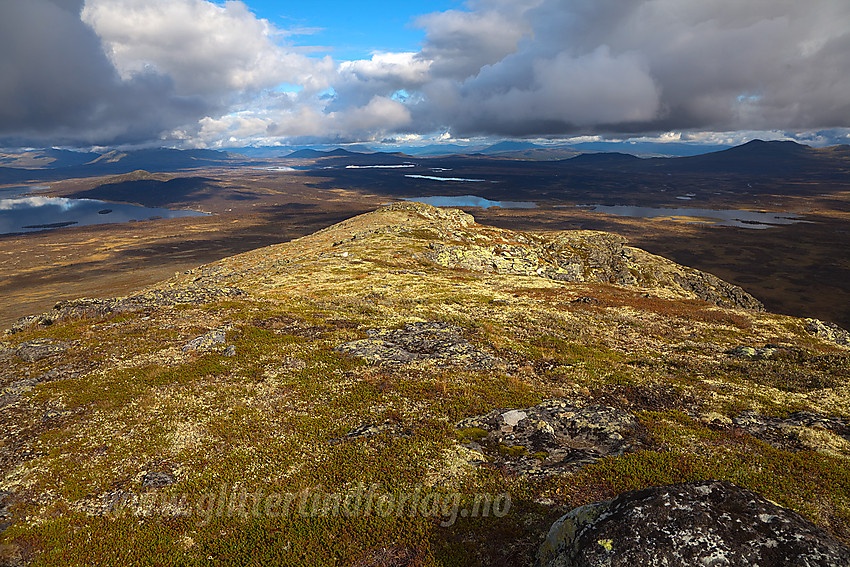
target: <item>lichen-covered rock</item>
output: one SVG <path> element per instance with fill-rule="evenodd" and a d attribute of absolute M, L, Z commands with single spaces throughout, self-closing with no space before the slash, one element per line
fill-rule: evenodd
<path fill-rule="evenodd" d="M 574 470 L 610 455 L 619 455 L 636 447 L 638 443 L 634 435 L 638 425 L 633 415 L 610 407 L 598 406 L 575 407 L 565 400 L 554 399 L 525 409 L 501 409 L 492 411 L 485 415 L 464 419 L 456 425 L 468 441 L 468 446 L 482 450 L 499 466 L 511 472 L 531 476 L 545 476 Z"/>
<path fill-rule="evenodd" d="M 68 349 L 70 346 L 67 342 L 50 339 L 37 339 L 29 341 L 23 342 L 13 349 L 5 349 L 10 350 L 19 358 L 27 362 L 35 362 L 61 353 Z"/>
<path fill-rule="evenodd" d="M 757 360 L 768 359 L 778 352 L 782 350 L 782 347 L 775 345 L 768 344 L 763 347 L 756 347 L 745 345 L 741 345 L 725 351 L 725 353 L 740 358 L 751 360 Z"/>
<path fill-rule="evenodd" d="M 809 332 L 822 339 L 846 347 L 850 347 L 850 332 L 842 328 L 837 325 L 812 318 L 807 318 L 805 321 L 805 329 Z"/>
<path fill-rule="evenodd" d="M 464 228 L 475 224 L 475 220 L 473 216 L 458 209 L 437 207 L 413 201 L 404 201 L 383 206 L 377 211 L 408 211 L 416 213 L 427 219 L 437 220 L 446 225 L 459 228 Z"/>
<path fill-rule="evenodd" d="M 12 515 L 10 510 L 13 500 L 14 495 L 12 492 L 0 490 L 0 533 L 6 530 L 11 524 L 11 519 Z"/>
<path fill-rule="evenodd" d="M 39 384 L 52 381 L 70 378 L 75 378 L 79 376 L 81 370 L 65 367 L 49 369 L 47 372 L 37 376 L 33 376 L 17 380 L 0 389 L 0 410 L 15 403 L 20 399 L 22 395 L 31 390 Z"/>
<path fill-rule="evenodd" d="M 850 563 L 850 551 L 827 533 L 794 512 L 770 502 L 758 495 L 726 481 L 702 481 L 691 483 L 655 487 L 623 493 L 614 499 L 576 508 L 554 523 L 538 553 L 536 567 L 660 567 L 664 566 L 753 567 L 847 567 Z"/>
<path fill-rule="evenodd" d="M 669 260 L 626 245 L 626 239 L 618 235 L 596 231 L 579 230 L 535 235 L 513 232 L 505 235 L 516 242 L 505 243 L 503 238 L 489 241 L 473 234 L 453 234 L 441 241 L 429 242 L 426 258 L 443 267 L 489 273 L 535 276 L 566 282 L 588 282 L 675 289 L 719 306 L 763 310 L 763 304 L 739 287 L 724 281 L 714 275 L 679 265 Z"/>
<path fill-rule="evenodd" d="M 246 293 L 240 289 L 229 287 L 210 287 L 207 286 L 165 289 L 151 289 L 130 296 L 104 299 L 86 298 L 63 301 L 58 302 L 50 312 L 22 317 L 5 334 L 14 334 L 32 327 L 42 327 L 66 320 L 96 317 L 104 317 L 111 314 L 134 312 L 150 307 L 174 306 L 180 304 L 203 304 L 221 300 L 226 298 L 242 296 Z"/>
<path fill-rule="evenodd" d="M 226 341 L 226 329 L 215 329 L 192 339 L 187 344 L 182 347 L 182 352 L 199 351 L 208 351 L 222 349 Z"/>
<path fill-rule="evenodd" d="M 753 411 L 744 411 L 732 419 L 732 424 L 756 438 L 766 442 L 775 447 L 787 451 L 816 450 L 837 456 L 850 457 L 850 420 L 842 418 L 825 416 L 814 412 L 804 411 L 792 412 L 786 417 L 765 416 Z"/>
<path fill-rule="evenodd" d="M 463 338 L 461 328 L 445 322 L 417 322 L 407 324 L 403 329 L 371 329 L 367 331 L 368 338 L 349 342 L 334 348 L 338 352 L 348 353 L 373 362 L 394 364 L 405 363 L 421 360 L 430 360 L 440 364 L 448 364 L 479 368 L 491 368 L 501 363 L 500 359 L 477 348 Z"/>
<path fill-rule="evenodd" d="M 153 470 L 145 473 L 142 479 L 142 488 L 160 488 L 171 485 L 177 482 L 176 478 L 172 473 L 165 471 Z"/>
<path fill-rule="evenodd" d="M 689 268 L 684 268 L 681 273 L 674 273 L 672 277 L 674 282 L 683 289 L 691 292 L 699 298 L 706 301 L 722 307 L 736 307 L 757 310 L 764 310 L 763 304 L 738 286 L 727 282 L 712 274 Z"/>

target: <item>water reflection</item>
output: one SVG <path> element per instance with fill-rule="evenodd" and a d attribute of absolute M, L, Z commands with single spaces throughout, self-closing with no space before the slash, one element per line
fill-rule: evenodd
<path fill-rule="evenodd" d="M 535 208 L 538 206 L 533 202 L 509 201 L 493 201 L 481 197 L 470 195 L 464 196 L 440 196 L 409 198 L 405 198 L 402 200 L 420 202 L 431 205 L 441 207 L 476 207 L 487 208 L 491 207 L 512 208 Z"/>
<path fill-rule="evenodd" d="M 23 233 L 74 225 L 86 225 L 116 223 L 164 218 L 202 216 L 208 213 L 188 210 L 173 210 L 161 208 L 153 208 L 88 199 L 73 199 L 53 197 L 30 196 L 26 197 L 0 198 L 0 234 Z"/>
<path fill-rule="evenodd" d="M 444 177 L 421 175 L 413 174 L 405 175 L 406 178 L 422 179 L 437 181 L 442 182 L 483 182 L 487 180 L 481 179 L 462 178 L 452 177 Z"/>
<path fill-rule="evenodd" d="M 646 218 L 657 220 L 671 220 L 683 222 L 698 223 L 754 229 L 763 229 L 778 225 L 784 225 L 805 222 L 799 215 L 781 212 L 765 212 L 741 210 L 719 210 L 707 209 L 659 208 L 631 206 L 579 205 L 581 207 L 587 207 L 592 211 L 622 216 Z"/>

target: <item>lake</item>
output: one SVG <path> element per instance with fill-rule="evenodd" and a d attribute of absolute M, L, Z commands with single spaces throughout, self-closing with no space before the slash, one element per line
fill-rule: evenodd
<path fill-rule="evenodd" d="M 445 177 L 431 176 L 414 174 L 405 175 L 406 178 L 421 179 L 443 182 L 484 182 L 487 180 L 481 179 L 460 178 L 456 177 Z"/>
<path fill-rule="evenodd" d="M 409 198 L 402 198 L 406 201 L 414 201 L 440 207 L 475 207 L 488 208 L 492 207 L 511 208 L 535 208 L 538 206 L 533 202 L 511 201 L 493 201 L 481 197 L 470 195 L 464 196 L 440 196 Z"/>
<path fill-rule="evenodd" d="M 781 212 L 765 212 L 741 210 L 723 210 L 688 208 L 659 208 L 632 206 L 578 205 L 579 207 L 586 208 L 594 212 L 623 216 L 706 224 L 754 229 L 764 229 L 779 225 L 785 225 L 808 221 L 803 220 L 799 215 Z"/>
<path fill-rule="evenodd" d="M 0 192 L 0 234 L 25 233 L 70 226 L 78 226 L 148 220 L 167 218 L 204 216 L 209 213 L 187 210 L 173 210 L 162 208 L 152 208 L 129 204 L 113 203 L 98 200 L 37 196 L 19 196 L 23 190 L 33 190 L 29 188 L 8 188 Z"/>

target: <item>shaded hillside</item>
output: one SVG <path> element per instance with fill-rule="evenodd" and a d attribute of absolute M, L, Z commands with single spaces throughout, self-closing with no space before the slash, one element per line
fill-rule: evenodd
<path fill-rule="evenodd" d="M 0 167 L 0 183 L 15 183 L 59 180 L 76 177 L 94 177 L 98 176 L 124 174 L 139 170 L 158 172 L 181 171 L 207 167 L 249 165 L 253 163 L 249 158 L 226 152 L 211 150 L 181 150 L 161 148 L 129 151 L 110 151 L 102 154 L 70 152 L 38 152 L 45 154 L 47 158 L 33 162 L 31 168 L 20 167 L 20 159 L 27 155 L 9 156 L 0 160 L 0 164 L 8 163 L 18 167 Z"/>
<path fill-rule="evenodd" d="M 617 235 L 589 231 L 519 232 L 478 225 L 468 213 L 403 202 L 352 218 L 289 243 L 262 248 L 199 267 L 125 298 L 60 302 L 52 311 L 21 320 L 0 346 L 2 397 L 0 461 L 1 561 L 48 565 L 241 563 L 296 565 L 531 565 L 552 523 L 570 509 L 648 487 L 711 479 L 731 482 L 688 485 L 709 492 L 737 485 L 761 495 L 759 513 L 736 512 L 735 520 L 773 529 L 757 514 L 790 514 L 811 543 L 846 553 L 831 536 L 850 542 L 850 334 L 824 323 L 766 313 L 744 289 L 628 245 Z"/>
<path fill-rule="evenodd" d="M 163 207 L 179 203 L 203 201 L 204 197 L 217 190 L 217 185 L 215 181 L 207 178 L 199 177 L 177 178 L 165 181 L 157 179 L 146 179 L 144 174 L 133 176 L 132 174 L 126 178 L 119 178 L 111 182 L 100 185 L 92 189 L 69 194 L 68 198 L 95 199 L 107 201 L 132 203 L 150 207 Z M 234 193 L 233 197 L 237 198 L 238 194 Z"/>
<path fill-rule="evenodd" d="M 664 167 L 678 170 L 723 173 L 747 174 L 751 175 L 804 174 L 822 170 L 826 166 L 819 150 L 790 141 L 770 141 L 754 140 L 745 144 L 729 149 L 691 157 L 658 159 Z"/>

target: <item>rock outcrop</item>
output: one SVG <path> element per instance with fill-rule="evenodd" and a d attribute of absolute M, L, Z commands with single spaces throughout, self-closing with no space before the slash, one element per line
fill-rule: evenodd
<path fill-rule="evenodd" d="M 633 415 L 610 407 L 598 406 L 576 407 L 566 400 L 553 399 L 524 409 L 499 409 L 482 416 L 468 418 L 456 424 L 470 449 L 485 452 L 492 463 L 507 471 L 528 476 L 545 476 L 572 471 L 607 456 L 620 455 L 636 446 L 634 435 L 638 425 Z"/>
<path fill-rule="evenodd" d="M 624 493 L 612 500 L 591 504 L 574 509 L 554 523 L 538 553 L 536 567 L 660 567 L 664 566 L 759 567 L 845 567 L 850 564 L 850 551 L 827 533 L 793 512 L 768 501 L 756 494 L 725 481 L 699 482 L 655 487 Z"/>
<path fill-rule="evenodd" d="M 400 364 L 423 360 L 429 360 L 441 364 L 459 365 L 475 368 L 491 368 L 501 362 L 498 358 L 475 347 L 463 338 L 461 328 L 445 322 L 417 322 L 407 324 L 403 329 L 370 329 L 366 332 L 369 338 L 349 342 L 335 347 L 336 351 L 353 355 L 372 362 L 392 364 Z"/>
<path fill-rule="evenodd" d="M 786 417 L 766 416 L 753 411 L 745 411 L 732 418 L 732 424 L 753 436 L 779 449 L 788 451 L 815 450 L 846 458 L 850 457 L 850 420 L 843 418 L 826 416 L 815 412 L 803 411 L 792 412 Z"/>
<path fill-rule="evenodd" d="M 841 346 L 850 347 L 850 332 L 832 323 L 825 322 L 818 319 L 809 318 L 805 320 L 805 327 L 807 331 L 824 340 L 837 344 Z"/>
<path fill-rule="evenodd" d="M 626 245 L 626 239 L 618 235 L 596 231 L 577 230 L 533 235 L 516 232 L 489 243 L 480 239 L 457 233 L 451 238 L 429 243 L 427 257 L 437 264 L 445 267 L 481 272 L 544 277 L 553 280 L 568 282 L 594 282 L 633 286 L 674 288 L 719 306 L 763 310 L 763 304 L 739 287 L 724 281 L 711 274 L 676 264 L 666 259 Z"/>
<path fill-rule="evenodd" d="M 13 355 L 27 362 L 34 362 L 60 354 L 69 348 L 69 344 L 64 341 L 59 341 L 51 339 L 34 339 L 36 340 L 26 341 L 18 345 L 14 348 L 6 347 L 0 348 L 0 357 L 9 355 Z"/>
<path fill-rule="evenodd" d="M 65 320 L 74 319 L 103 317 L 112 314 L 135 312 L 152 307 L 166 307 L 182 304 L 196 305 L 244 295 L 242 290 L 225 287 L 187 287 L 174 289 L 153 289 L 126 297 L 110 298 L 105 299 L 87 298 L 59 301 L 50 312 L 20 318 L 5 334 L 14 334 L 32 327 L 45 327 Z"/>

